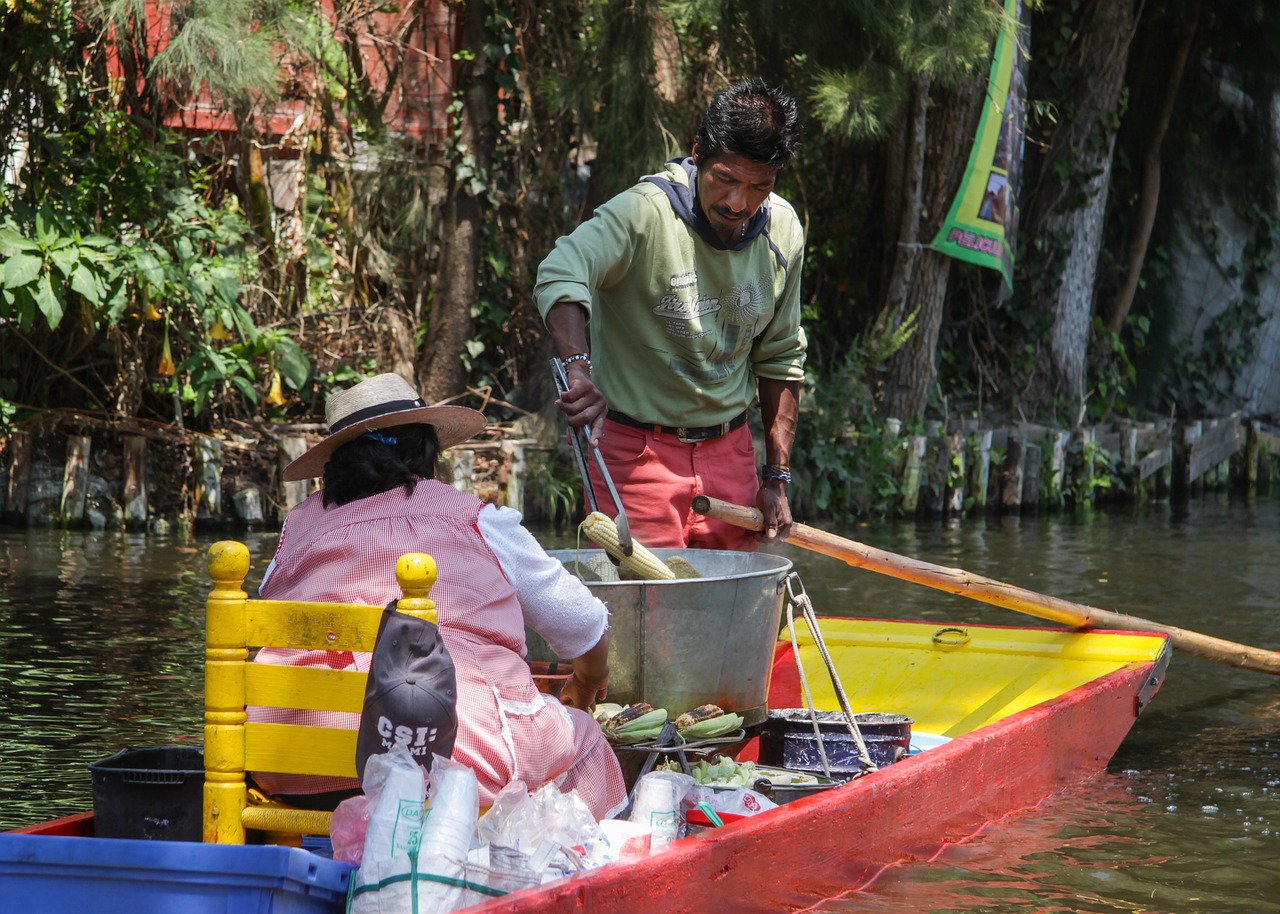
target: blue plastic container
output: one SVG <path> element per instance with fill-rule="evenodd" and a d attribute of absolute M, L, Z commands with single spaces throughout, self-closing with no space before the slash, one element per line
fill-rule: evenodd
<path fill-rule="evenodd" d="M 169 841 L 0 834 L 0 895 L 4 910 L 48 914 L 297 914 L 336 914 L 344 910 L 350 873 L 355 867 L 301 849 L 277 846 L 217 845 Z"/>

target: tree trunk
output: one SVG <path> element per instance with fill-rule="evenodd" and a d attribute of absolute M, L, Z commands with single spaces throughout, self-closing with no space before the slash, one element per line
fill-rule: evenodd
<path fill-rule="evenodd" d="M 1061 64 L 1071 66 L 1076 74 L 1071 97 L 1058 100 L 1064 111 L 1040 167 L 1041 181 L 1031 201 L 1026 237 L 1042 240 L 1044 254 L 1029 266 L 1034 306 L 1052 317 L 1048 341 L 1050 373 L 1037 383 L 1037 392 L 1046 397 L 1064 396 L 1082 408 L 1094 292 L 1112 167 L 1115 132 L 1128 54 L 1138 17 L 1132 0 L 1091 4 L 1081 15 L 1085 21 L 1049 24 L 1073 29 L 1076 43 Z M 1032 244 L 1023 248 L 1034 253 Z"/>
<path fill-rule="evenodd" d="M 877 389 L 877 406 L 881 417 L 896 417 L 909 422 L 922 418 L 936 375 L 935 357 L 952 259 L 927 247 L 948 212 L 967 163 L 987 79 L 985 72 L 958 89 L 933 92 L 930 99 L 928 81 L 919 81 L 913 91 L 914 125 L 907 146 L 901 229 L 885 302 L 877 321 L 877 340 L 885 341 L 909 320 L 916 324 L 910 338 L 887 359 Z"/>
<path fill-rule="evenodd" d="M 1130 246 L 1125 282 L 1113 303 L 1107 325 L 1109 331 L 1116 335 L 1124 328 L 1139 282 L 1158 208 L 1161 182 L 1161 146 L 1171 121 L 1174 107 L 1196 31 L 1196 22 L 1194 18 L 1181 36 L 1165 87 L 1160 113 L 1152 134 L 1149 138 L 1144 156 L 1141 194 L 1139 202 L 1138 227 Z"/>
<path fill-rule="evenodd" d="M 485 49 L 487 3 L 481 0 L 463 2 L 462 48 L 473 52 L 461 65 L 458 83 L 462 102 L 456 129 L 457 151 L 451 162 L 448 195 L 444 214 L 435 293 L 427 318 L 427 336 L 418 361 L 421 394 L 431 404 L 464 392 L 466 384 L 466 369 L 461 359 L 472 328 L 470 312 L 477 297 L 479 268 L 483 237 L 484 208 L 471 186 L 472 177 L 462 165 L 467 156 L 474 162 L 474 176 L 487 181 L 493 155 L 497 86 Z"/>

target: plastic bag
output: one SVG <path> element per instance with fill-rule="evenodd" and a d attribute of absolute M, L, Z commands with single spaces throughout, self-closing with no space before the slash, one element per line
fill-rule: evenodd
<path fill-rule="evenodd" d="M 479 807 L 477 778 L 470 767 L 437 755 L 432 763 L 430 797 L 417 856 L 417 866 L 420 879 L 417 885 L 417 910 L 441 914 L 466 907 L 481 900 L 465 883 L 467 872 L 467 857 L 475 834 Z"/>
<path fill-rule="evenodd" d="M 369 819 L 364 851 L 347 908 L 348 914 L 403 914 L 414 911 L 442 914 L 475 904 L 492 894 L 467 882 L 467 857 L 474 834 L 478 811 L 478 786 L 474 772 L 467 766 L 439 756 L 433 757 L 430 792 L 425 788 L 424 772 L 406 747 L 398 745 L 387 753 L 371 756 L 366 766 L 365 781 Z M 423 807 L 429 792 L 431 804 Z"/>
<path fill-rule="evenodd" d="M 697 787 L 694 778 L 687 774 L 669 771 L 653 771 L 640 778 L 635 787 L 633 805 L 629 817 L 630 822 L 648 827 L 651 835 L 651 850 L 656 851 L 685 834 L 685 823 L 682 805 L 685 795 Z"/>
<path fill-rule="evenodd" d="M 423 770 L 404 746 L 397 746 L 388 752 L 371 757 L 366 765 L 363 784 L 369 817 L 360 867 L 356 872 L 354 890 L 347 909 L 352 914 L 378 914 L 410 910 L 412 885 L 409 879 L 416 871 L 426 793 Z"/>
<path fill-rule="evenodd" d="M 583 847 L 597 836 L 598 825 L 590 810 L 574 790 L 564 794 L 550 781 L 530 794 L 524 782 L 516 781 L 502 788 L 490 809 L 477 824 L 477 836 L 483 842 L 530 853 L 545 841 L 552 841 L 564 847 Z"/>
<path fill-rule="evenodd" d="M 534 884 L 565 876 L 586 866 L 585 851 L 598 838 L 599 826 L 589 809 L 574 790 L 564 794 L 550 781 L 530 795 L 524 782 L 515 781 L 501 789 L 490 809 L 477 824 L 477 839 L 490 847 L 491 866 L 496 873 L 515 876 L 522 879 L 532 877 Z"/>
<path fill-rule="evenodd" d="M 359 866 L 362 861 L 369 820 L 369 809 L 368 796 L 360 794 L 343 800 L 333 811 L 330 822 L 330 835 L 334 859 Z"/>
<path fill-rule="evenodd" d="M 702 786 L 694 786 L 683 798 L 683 807 L 686 811 L 696 807 L 699 803 L 706 802 L 715 812 L 749 816 L 775 808 L 778 804 L 764 795 L 750 788 L 718 789 Z"/>

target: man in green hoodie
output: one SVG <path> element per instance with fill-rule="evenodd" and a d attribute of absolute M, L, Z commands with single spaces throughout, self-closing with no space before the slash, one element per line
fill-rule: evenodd
<path fill-rule="evenodd" d="M 789 95 L 754 78 L 717 93 L 697 132 L 690 157 L 674 160 L 598 208 L 592 218 L 561 239 L 539 267 L 534 295 L 571 382 L 557 403 L 573 427 L 588 429 L 592 444 L 599 447 L 622 499 L 634 539 L 650 547 L 694 547 L 753 550 L 757 539 L 742 529 L 695 514 L 690 503 L 698 493 L 760 508 L 764 517 L 763 541 L 786 536 L 792 522 L 786 493 L 806 346 L 800 322 L 800 280 L 804 246 L 803 228 L 792 206 L 772 192 L 780 169 L 790 162 L 797 140 L 797 106 Z M 747 410 L 758 397 L 766 452 L 758 474 Z"/>

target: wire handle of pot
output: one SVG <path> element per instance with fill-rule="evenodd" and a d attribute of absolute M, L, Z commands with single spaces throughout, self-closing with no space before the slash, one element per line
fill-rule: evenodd
<path fill-rule="evenodd" d="M 878 770 L 878 766 L 871 758 L 842 684 L 818 624 L 816 614 L 798 573 L 791 571 L 784 580 L 787 596 L 787 623 L 795 660 L 810 720 L 812 724 L 824 774 L 829 777 L 830 773 L 816 712 L 806 676 L 803 668 L 795 625 L 795 609 L 799 608 L 813 640 L 825 665 L 848 729 L 854 740 L 864 772 Z"/>

